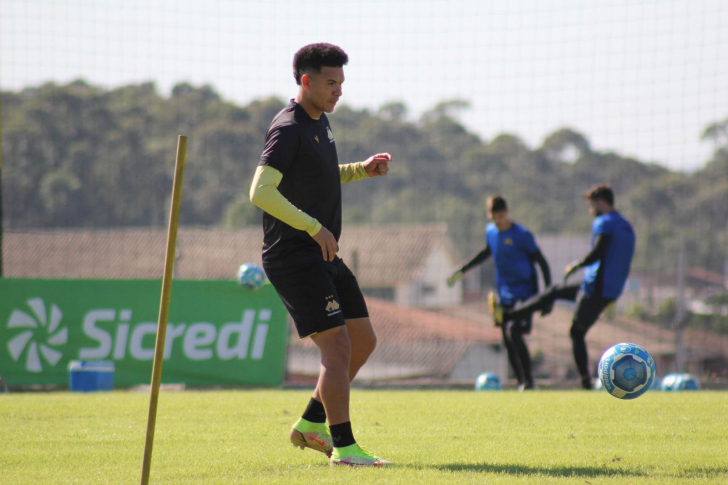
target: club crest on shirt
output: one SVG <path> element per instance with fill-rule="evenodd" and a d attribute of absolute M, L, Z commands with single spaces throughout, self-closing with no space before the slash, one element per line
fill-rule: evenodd
<path fill-rule="evenodd" d="M 334 136 L 332 130 L 327 126 L 326 131 L 327 129 L 327 133 L 330 143 L 333 143 L 334 141 Z"/>
<path fill-rule="evenodd" d="M 512 238 L 505 238 L 503 242 L 503 244 L 508 245 L 513 245 L 513 241 Z"/>
<path fill-rule="evenodd" d="M 317 135 L 315 135 L 314 138 L 317 143 L 319 143 L 319 139 Z"/>

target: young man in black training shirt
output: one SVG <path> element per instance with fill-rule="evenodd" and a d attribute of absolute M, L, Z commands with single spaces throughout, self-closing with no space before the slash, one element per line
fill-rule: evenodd
<path fill-rule="evenodd" d="M 264 210 L 263 265 L 267 275 L 293 318 L 300 338 L 311 338 L 321 352 L 321 369 L 317 386 L 305 411 L 289 433 L 291 442 L 302 449 L 306 447 L 328 454 L 331 465 L 378 466 L 389 463 L 358 446 L 353 436 L 349 413 L 350 382 L 374 350 L 376 341 L 366 305 L 355 276 L 337 255 L 341 226 L 341 184 L 370 177 L 386 175 L 391 157 L 388 153 L 376 154 L 365 161 L 339 166 L 333 134 L 325 113 L 331 113 L 341 96 L 344 79 L 343 67 L 348 61 L 348 56 L 340 47 L 322 43 L 304 46 L 293 57 L 294 76 L 299 87 L 297 96 L 275 117 L 267 133 L 265 147 L 250 190 L 250 200 Z"/>

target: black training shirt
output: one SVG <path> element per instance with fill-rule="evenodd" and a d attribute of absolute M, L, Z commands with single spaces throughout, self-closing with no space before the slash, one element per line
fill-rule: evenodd
<path fill-rule="evenodd" d="M 265 146 L 259 165 L 272 167 L 283 173 L 283 178 L 277 190 L 297 208 L 316 219 L 339 240 L 341 229 L 341 186 L 337 153 L 332 131 L 325 113 L 317 120 L 312 119 L 301 106 L 293 100 L 274 118 L 266 136 Z M 265 212 L 263 218 L 264 235 L 263 261 L 266 266 L 282 266 L 301 263 L 322 258 L 322 251 L 318 244 L 308 233 L 294 228 Z"/>

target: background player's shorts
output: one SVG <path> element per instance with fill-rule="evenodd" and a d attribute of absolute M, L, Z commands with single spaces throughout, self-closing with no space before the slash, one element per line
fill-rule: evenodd
<path fill-rule="evenodd" d="M 304 338 L 329 329 L 345 325 L 345 319 L 364 318 L 369 316 L 365 301 L 355 276 L 340 258 L 336 257 L 333 262 L 315 261 L 284 267 L 265 267 L 266 275 L 278 293 L 293 319 L 300 338 Z"/>
<path fill-rule="evenodd" d="M 533 314 L 529 314 L 528 316 L 516 319 L 503 326 L 503 331 L 509 330 L 512 331 L 514 330 L 526 335 L 531 333 L 532 327 L 533 318 Z M 511 309 L 515 307 L 515 303 L 510 305 L 503 305 L 503 309 Z"/>

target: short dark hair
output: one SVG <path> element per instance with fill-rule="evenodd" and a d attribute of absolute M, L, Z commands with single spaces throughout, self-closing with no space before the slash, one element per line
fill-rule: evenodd
<path fill-rule="evenodd" d="M 594 201 L 601 199 L 611 206 L 615 205 L 614 204 L 614 194 L 611 188 L 608 184 L 600 183 L 590 188 L 584 195 L 584 198 Z"/>
<path fill-rule="evenodd" d="M 338 46 L 326 43 L 316 43 L 305 46 L 298 50 L 294 56 L 293 63 L 293 72 L 297 85 L 301 85 L 301 77 L 308 71 L 315 71 L 320 74 L 322 67 L 341 67 L 348 63 L 348 55 Z"/>
<path fill-rule="evenodd" d="M 487 201 L 487 207 L 490 213 L 501 212 L 507 210 L 508 208 L 506 200 L 502 195 L 499 194 L 489 197 Z"/>

